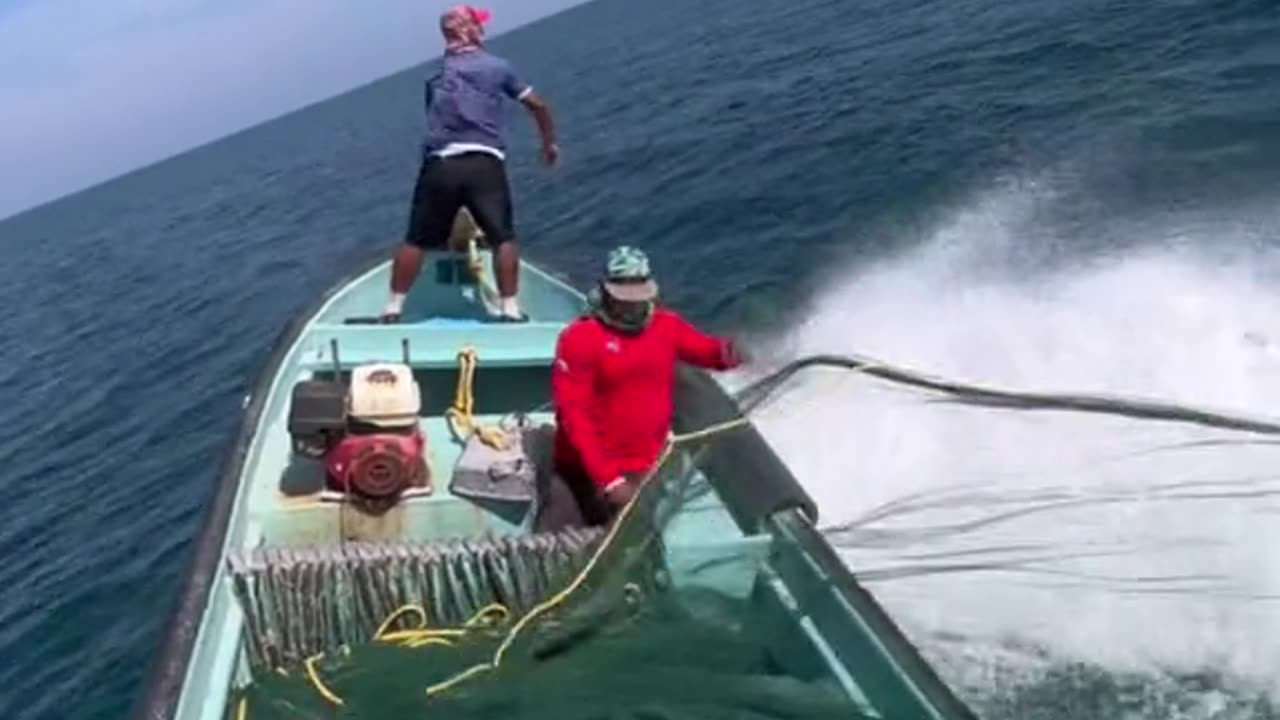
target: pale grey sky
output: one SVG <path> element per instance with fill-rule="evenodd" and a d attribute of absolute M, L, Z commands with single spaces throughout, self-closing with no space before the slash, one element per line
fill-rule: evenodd
<path fill-rule="evenodd" d="M 414 0 L 67 0 L 0 0 L 0 218 L 424 61 L 441 52 L 436 19 L 449 2 Z M 490 33 L 498 33 L 571 5 L 579 0 L 491 0 L 475 3 L 494 12 Z"/>

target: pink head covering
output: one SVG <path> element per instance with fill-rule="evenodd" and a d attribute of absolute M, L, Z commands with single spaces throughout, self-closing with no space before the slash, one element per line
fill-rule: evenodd
<path fill-rule="evenodd" d="M 440 19 L 440 28 L 446 43 L 446 52 L 459 52 L 482 47 L 484 36 L 484 26 L 491 18 L 490 12 L 467 5 L 455 5 L 444 11 Z"/>

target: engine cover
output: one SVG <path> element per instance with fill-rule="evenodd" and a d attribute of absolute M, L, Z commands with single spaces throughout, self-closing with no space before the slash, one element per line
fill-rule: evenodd
<path fill-rule="evenodd" d="M 429 473 L 426 461 L 426 438 L 419 430 L 406 433 L 391 433 L 356 435 L 346 435 L 326 457 L 327 481 L 330 489 L 368 500 L 393 503 L 406 489 L 429 486 Z"/>

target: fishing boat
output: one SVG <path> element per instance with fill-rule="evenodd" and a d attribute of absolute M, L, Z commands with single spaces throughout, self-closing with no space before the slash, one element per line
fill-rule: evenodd
<path fill-rule="evenodd" d="M 240 429 L 225 459 L 179 600 L 133 717 L 149 720 L 215 720 L 256 715 L 232 704 L 237 688 L 251 681 L 255 667 L 308 660 L 340 643 L 361 643 L 384 631 L 388 609 L 410 606 L 429 609 L 424 614 L 459 614 L 493 600 L 527 609 L 557 590 L 502 577 L 495 558 L 536 557 L 538 568 L 561 563 L 564 579 L 579 571 L 607 538 L 604 526 L 541 528 L 539 518 L 549 503 L 550 373 L 558 333 L 584 310 L 584 295 L 554 273 L 522 263 L 520 301 L 531 319 L 522 323 L 492 323 L 486 308 L 493 281 L 482 235 L 470 233 L 463 252 L 429 254 L 398 325 L 373 322 L 385 300 L 390 263 L 372 261 L 335 286 L 281 333 L 245 403 Z M 966 720 L 975 716 L 938 677 L 815 529 L 819 509 L 716 379 L 700 370 L 679 370 L 675 432 L 688 436 L 714 427 L 732 428 L 684 458 L 684 471 L 711 489 L 677 508 L 662 529 L 662 567 L 671 586 L 705 586 L 748 602 L 777 674 L 827 684 L 847 697 L 852 716 L 905 720 Z M 476 568 L 471 596 L 428 587 L 448 582 L 448 568 Z M 415 583 L 386 575 L 428 560 L 445 575 L 415 574 Z M 293 604 L 265 596 L 275 593 L 299 592 L 305 600 Z M 485 442 L 495 433 L 521 437 L 520 443 Z M 379 592 L 368 592 L 361 584 L 382 583 Z"/>

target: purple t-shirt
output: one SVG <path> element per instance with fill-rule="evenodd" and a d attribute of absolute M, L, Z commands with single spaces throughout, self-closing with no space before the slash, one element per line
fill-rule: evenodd
<path fill-rule="evenodd" d="M 440 75 L 427 81 L 425 153 L 438 153 L 455 144 L 484 146 L 500 153 L 505 152 L 505 116 L 504 99 L 520 100 L 532 89 L 518 79 L 509 62 L 482 50 L 445 55 Z"/>

